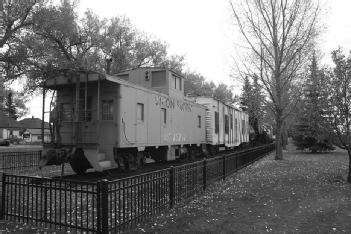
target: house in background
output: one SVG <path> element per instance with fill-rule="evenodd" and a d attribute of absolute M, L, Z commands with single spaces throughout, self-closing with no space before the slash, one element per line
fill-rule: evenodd
<path fill-rule="evenodd" d="M 13 119 L 6 116 L 1 111 L 0 113 L 0 139 L 18 139 L 22 138 L 21 133 L 22 130 L 23 132 L 23 127 L 21 123 Z"/>
<path fill-rule="evenodd" d="M 24 130 L 23 135 L 23 139 L 27 142 L 42 142 L 42 130 L 41 132 L 42 126 L 42 120 L 38 118 L 34 118 L 34 116 L 31 117 L 33 118 L 26 118 L 19 121 L 21 124 Z M 45 122 L 44 123 L 44 142 L 50 142 L 51 140 L 51 136 L 50 132 L 49 123 Z"/>
<path fill-rule="evenodd" d="M 0 139 L 7 139 L 9 134 L 8 127 L 8 117 L 6 117 L 1 111 L 0 113 Z"/>

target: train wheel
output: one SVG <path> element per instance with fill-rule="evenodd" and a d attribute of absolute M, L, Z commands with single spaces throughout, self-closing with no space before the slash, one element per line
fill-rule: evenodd
<path fill-rule="evenodd" d="M 136 158 L 138 165 L 137 163 L 137 167 L 138 169 L 142 167 L 143 166 L 145 161 L 144 152 L 140 151 L 137 153 L 137 160 Z"/>
<path fill-rule="evenodd" d="M 189 150 L 186 150 L 186 152 L 184 152 L 181 156 L 182 159 L 189 160 L 190 158 L 190 154 Z"/>
<path fill-rule="evenodd" d="M 196 148 L 194 147 L 190 147 L 189 154 L 189 160 L 192 161 L 195 159 L 197 152 Z"/>
<path fill-rule="evenodd" d="M 86 170 L 92 167 L 89 162 L 84 155 L 84 153 L 83 149 L 80 149 L 78 148 L 71 157 L 69 161 L 70 164 L 74 172 L 79 175 L 85 174 Z"/>
<path fill-rule="evenodd" d="M 128 169 L 131 171 L 135 171 L 139 168 L 140 160 L 138 156 L 138 153 L 129 153 L 128 156 Z"/>
<path fill-rule="evenodd" d="M 129 153 L 126 153 L 124 156 L 124 162 L 126 171 L 131 171 L 132 165 L 132 161 L 131 156 L 133 156 Z"/>
<path fill-rule="evenodd" d="M 85 174 L 87 169 L 85 168 L 84 168 L 77 166 L 72 166 L 72 163 L 71 166 L 74 172 L 79 175 L 84 175 Z"/>
<path fill-rule="evenodd" d="M 118 166 L 122 171 L 126 171 L 126 167 L 125 160 L 126 162 L 124 155 L 119 156 L 121 155 L 117 156 L 116 159 Z"/>
<path fill-rule="evenodd" d="M 211 156 L 215 156 L 218 152 L 218 147 L 216 146 L 210 145 L 208 148 L 208 150 Z"/>

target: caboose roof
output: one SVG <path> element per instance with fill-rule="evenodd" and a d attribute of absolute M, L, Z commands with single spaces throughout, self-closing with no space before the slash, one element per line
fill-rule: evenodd
<path fill-rule="evenodd" d="M 162 66 L 158 67 L 141 67 L 129 69 L 123 71 L 116 74 L 112 74 L 112 75 L 116 75 L 116 76 L 118 75 L 127 74 L 131 71 L 142 69 L 145 70 L 166 70 L 170 71 L 176 75 L 183 78 L 185 77 L 178 72 L 173 69 L 168 68 L 164 67 L 160 67 Z"/>
<path fill-rule="evenodd" d="M 106 80 L 118 84 L 131 87 L 151 93 L 164 96 L 169 96 L 165 94 L 139 85 L 125 80 L 117 77 L 118 76 L 112 75 L 104 74 L 92 71 L 77 71 L 73 72 L 62 73 L 59 75 L 49 79 L 45 80 L 45 87 L 51 89 L 55 90 L 58 86 L 67 85 L 74 85 L 78 76 L 81 83 L 88 82 L 95 82 L 99 80 L 101 81 Z M 183 99 L 193 104 L 199 106 L 203 106 L 199 104 L 186 98 Z M 118 74 L 123 74 L 122 72 Z"/>
<path fill-rule="evenodd" d="M 224 105 L 238 111 L 242 112 L 247 113 L 247 111 L 245 111 L 240 108 L 239 108 L 232 104 L 225 103 L 220 100 L 213 97 L 201 96 L 195 96 L 197 97 L 192 97 L 189 99 L 195 99 L 193 100 L 199 99 L 206 100 L 210 102 L 220 102 Z"/>
<path fill-rule="evenodd" d="M 135 68 L 127 70 L 116 74 L 110 75 L 97 72 L 94 71 L 76 70 L 75 71 L 66 69 L 64 70 L 57 71 L 57 75 L 53 77 L 46 80 L 45 83 L 45 87 L 53 89 L 57 86 L 71 84 L 77 83 L 75 82 L 78 76 L 81 82 L 91 82 L 101 80 L 107 80 L 111 81 L 115 83 L 126 84 L 131 85 L 132 83 L 125 80 L 117 77 L 119 75 L 126 74 L 130 71 L 140 69 L 164 70 L 168 70 L 176 75 L 184 78 L 183 76 L 172 69 L 170 69 L 163 67 L 142 67 L 140 68 Z"/>

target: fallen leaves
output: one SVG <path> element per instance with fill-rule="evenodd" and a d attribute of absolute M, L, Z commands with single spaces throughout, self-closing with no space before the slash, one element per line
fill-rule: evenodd
<path fill-rule="evenodd" d="M 288 232 L 305 232 L 309 233 L 322 232 L 343 232 L 343 230 L 351 230 L 350 215 L 349 211 L 351 207 L 350 186 L 342 177 L 347 173 L 347 157 L 345 153 L 332 153 L 320 155 L 305 154 L 290 150 L 283 160 L 275 161 L 272 154 L 230 176 L 226 180 L 212 185 L 203 195 L 196 196 L 194 200 L 184 206 L 180 206 L 169 212 L 173 215 L 164 215 L 155 219 L 152 226 L 152 232 L 234 232 L 238 233 L 263 232 L 281 233 Z M 150 226 L 146 223 L 143 228 L 146 232 L 150 231 Z"/>

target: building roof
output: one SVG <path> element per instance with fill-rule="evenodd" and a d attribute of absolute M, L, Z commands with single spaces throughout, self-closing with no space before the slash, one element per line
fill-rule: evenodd
<path fill-rule="evenodd" d="M 22 123 L 19 122 L 11 118 L 7 118 L 9 119 L 9 127 L 12 128 L 22 129 L 23 127 Z"/>
<path fill-rule="evenodd" d="M 0 113 L 0 127 L 8 127 L 8 117 L 6 117 L 1 111 Z"/>
<path fill-rule="evenodd" d="M 2 112 L 0 112 L 0 128 L 18 129 L 23 129 L 23 124 L 7 116 Z"/>
<path fill-rule="evenodd" d="M 40 135 L 42 134 L 41 129 L 27 129 L 27 133 L 28 132 L 33 135 Z M 44 135 L 50 135 L 50 133 L 49 129 L 44 129 Z"/>
<path fill-rule="evenodd" d="M 41 129 L 42 125 L 42 121 L 41 119 L 32 117 L 33 118 L 26 118 L 19 121 L 22 124 L 23 128 L 28 129 Z M 49 123 L 45 122 L 44 121 L 44 126 L 45 128 L 49 128 Z"/>

